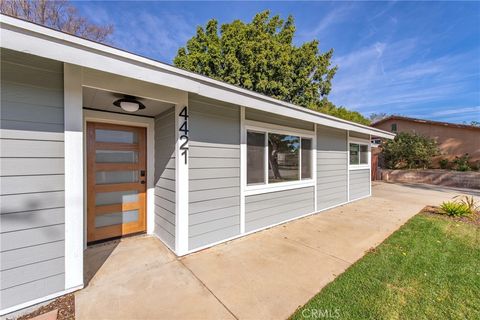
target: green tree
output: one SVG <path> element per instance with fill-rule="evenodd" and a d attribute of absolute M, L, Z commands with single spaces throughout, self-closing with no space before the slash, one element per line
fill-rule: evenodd
<path fill-rule="evenodd" d="M 195 36 L 188 40 L 185 47 L 180 48 L 173 64 L 181 68 L 267 95 L 271 97 L 315 110 L 342 117 L 347 117 L 356 122 L 359 118 L 365 124 L 367 120 L 358 113 L 351 113 L 344 108 L 337 108 L 326 99 L 331 89 L 331 82 L 337 70 L 337 66 L 332 66 L 331 61 L 334 49 L 321 53 L 319 49 L 319 43 L 316 39 L 296 47 L 293 43 L 295 31 L 294 19 L 291 15 L 284 21 L 277 15 L 271 17 L 268 10 L 255 15 L 252 21 L 248 23 L 238 20 L 222 25 L 219 29 L 217 20 L 213 19 L 207 22 L 205 27 L 199 26 Z"/>
<path fill-rule="evenodd" d="M 439 154 L 439 149 L 435 140 L 433 139 L 416 134 L 412 134 L 404 132 L 400 132 L 393 140 L 386 141 L 382 146 L 382 151 L 387 168 L 394 169 L 428 168 L 431 163 L 433 157 Z"/>

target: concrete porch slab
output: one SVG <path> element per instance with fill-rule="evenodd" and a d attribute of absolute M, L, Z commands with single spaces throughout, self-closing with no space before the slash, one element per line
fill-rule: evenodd
<path fill-rule="evenodd" d="M 178 259 L 158 240 L 152 237 L 140 237 L 127 239 L 104 246 L 87 249 L 87 273 L 93 276 L 86 288 L 76 294 L 77 319 L 125 319 L 129 318 L 170 319 L 280 319 L 288 317 L 355 261 L 364 255 L 365 251 L 379 244 L 427 204 L 437 204 L 458 194 L 458 190 L 421 186 L 411 186 L 375 183 L 373 189 L 373 197 L 362 200 L 266 230 Z"/>

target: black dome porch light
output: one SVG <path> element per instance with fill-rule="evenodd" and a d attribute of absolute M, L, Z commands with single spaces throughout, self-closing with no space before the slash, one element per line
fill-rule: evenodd
<path fill-rule="evenodd" d="M 137 100 L 135 96 L 125 95 L 124 98 L 119 99 L 113 102 L 114 105 L 121 108 L 123 110 L 127 112 L 135 112 L 146 108 L 144 104 L 141 102 Z"/>

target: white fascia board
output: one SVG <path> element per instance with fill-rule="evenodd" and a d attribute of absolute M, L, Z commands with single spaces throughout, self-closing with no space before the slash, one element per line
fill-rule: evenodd
<path fill-rule="evenodd" d="M 374 135 L 382 138 L 393 139 L 395 135 L 379 129 L 373 128 L 320 113 L 241 88 L 190 72 L 162 63 L 94 42 L 4 15 L 0 15 L 1 41 L 1 46 L 8 49 L 24 52 L 60 61 L 115 74 L 185 91 L 195 93 L 202 96 L 264 111 L 336 128 Z"/>

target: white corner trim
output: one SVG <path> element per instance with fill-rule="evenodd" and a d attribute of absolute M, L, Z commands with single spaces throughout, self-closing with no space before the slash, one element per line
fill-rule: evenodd
<path fill-rule="evenodd" d="M 65 186 L 64 190 L 65 204 L 65 289 L 76 288 L 74 287 L 83 286 L 83 260 L 84 226 L 84 188 L 83 151 L 83 130 L 82 95 L 82 68 L 74 65 L 64 64 L 64 144 L 65 152 L 64 156 L 65 176 Z"/>
<path fill-rule="evenodd" d="M 314 208 L 316 212 L 318 209 L 318 202 L 317 204 L 318 199 L 317 188 L 318 190 L 317 172 L 318 168 L 317 167 L 317 124 L 314 124 L 314 136 L 312 142 L 312 176 L 314 183 Z"/>
<path fill-rule="evenodd" d="M 187 121 L 187 127 L 189 131 L 190 125 L 189 118 L 185 118 L 179 115 L 185 107 L 189 117 L 190 115 L 188 105 L 188 97 L 186 97 L 186 102 L 175 105 L 175 137 L 176 141 L 175 156 L 175 173 L 176 181 L 175 186 L 176 190 L 175 195 L 175 220 L 176 224 L 175 245 L 175 253 L 180 256 L 188 252 L 189 220 L 189 167 L 188 163 L 189 161 L 188 138 L 182 138 L 182 136 L 190 136 L 183 132 L 179 131 L 183 124 Z M 186 158 L 181 152 L 186 151 Z M 185 149 L 182 150 L 182 145 Z"/>
<path fill-rule="evenodd" d="M 350 199 L 350 169 L 349 171 L 350 163 L 350 159 L 349 140 L 349 132 L 347 129 L 346 134 L 346 141 L 347 159 L 346 169 L 347 173 L 347 201 L 351 200 Z"/>
<path fill-rule="evenodd" d="M 371 160 L 372 154 L 371 150 L 372 144 L 370 143 L 368 147 L 368 151 L 369 171 L 369 196 L 373 195 L 372 194 L 372 165 Z M 370 138 L 369 140 L 371 141 L 371 135 L 368 137 Z"/>
<path fill-rule="evenodd" d="M 247 171 L 246 142 L 245 115 L 245 107 L 241 106 L 240 109 L 240 233 L 243 234 L 245 233 L 245 190 L 247 179 Z"/>

